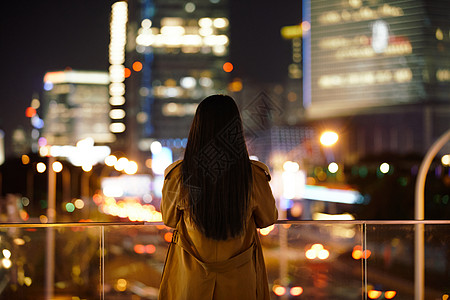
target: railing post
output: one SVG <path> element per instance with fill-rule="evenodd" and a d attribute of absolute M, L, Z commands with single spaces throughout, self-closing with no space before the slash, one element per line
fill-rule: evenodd
<path fill-rule="evenodd" d="M 46 233 L 46 271 L 45 275 L 46 283 L 46 299 L 49 300 L 53 299 L 54 295 L 54 279 L 55 257 L 55 232 L 53 227 L 48 227 Z M 55 207 L 56 197 L 56 174 L 52 167 L 55 157 L 50 156 L 48 160 L 48 165 L 47 169 L 48 175 L 48 192 L 47 215 L 47 219 L 49 224 L 54 223 L 56 219 L 56 211 Z"/>
<path fill-rule="evenodd" d="M 420 166 L 416 180 L 415 191 L 415 220 L 424 221 L 424 193 L 426 176 L 434 158 L 438 152 L 450 139 L 450 128 L 432 145 L 426 154 Z M 424 231 L 424 224 L 416 224 L 415 227 L 415 291 L 415 300 L 424 300 L 424 274 L 425 266 Z"/>
<path fill-rule="evenodd" d="M 100 231 L 100 268 L 99 272 L 100 278 L 100 288 L 99 286 L 100 294 L 100 299 L 104 300 L 105 298 L 105 256 L 105 226 L 101 224 Z"/>
<path fill-rule="evenodd" d="M 363 260 L 362 258 L 363 266 L 364 286 L 364 299 L 367 300 L 368 294 L 368 280 L 367 263 L 367 259 L 366 255 L 363 255 Z M 367 253 L 367 225 L 368 224 L 364 223 L 362 225 L 363 234 L 363 238 L 362 245 L 363 253 Z"/>

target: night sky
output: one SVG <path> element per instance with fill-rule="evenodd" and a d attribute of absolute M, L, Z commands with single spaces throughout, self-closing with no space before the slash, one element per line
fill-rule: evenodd
<path fill-rule="evenodd" d="M 32 98 L 34 92 L 40 93 L 42 89 L 42 80 L 45 72 L 69 67 L 80 70 L 95 70 L 106 71 L 108 67 L 109 22 L 110 6 L 116 1 L 96 0 L 44 0 L 42 1 L 8 1 L 3 4 L 0 31 L 1 70 L 0 127 L 6 134 L 7 148 L 10 142 L 12 130 L 20 126 L 29 129 L 29 122 L 24 113 Z M 233 1 L 231 3 L 230 19 L 231 23 L 231 60 L 235 67 L 232 76 L 241 77 L 263 83 L 282 81 L 286 75 L 290 52 L 290 43 L 281 39 L 280 30 L 282 26 L 301 23 L 301 0 L 283 0 L 277 3 L 267 0 Z"/>

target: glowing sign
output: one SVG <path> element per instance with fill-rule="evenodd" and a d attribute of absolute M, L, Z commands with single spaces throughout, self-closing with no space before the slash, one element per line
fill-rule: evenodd
<path fill-rule="evenodd" d="M 135 197 L 142 198 L 146 195 L 149 195 L 151 192 L 151 179 L 150 175 L 142 175 L 123 175 L 116 177 L 107 177 L 102 179 L 101 184 L 102 190 L 104 195 L 108 197 L 122 198 L 123 197 Z"/>
<path fill-rule="evenodd" d="M 310 73 L 310 86 L 306 81 L 305 90 L 310 90 L 310 95 L 306 92 L 304 102 L 311 104 L 307 112 L 310 117 L 324 117 L 332 115 L 345 115 L 380 106 L 410 103 L 422 101 L 424 92 L 422 64 L 426 39 L 425 35 L 418 37 L 417 32 L 423 32 L 423 12 L 411 1 L 401 2 L 390 0 L 380 3 L 374 2 L 370 4 L 357 0 L 349 1 L 332 0 L 328 1 L 310 1 L 311 9 L 311 31 L 310 48 L 304 48 L 305 74 Z M 439 72 L 439 78 L 446 79 L 445 72 Z"/>

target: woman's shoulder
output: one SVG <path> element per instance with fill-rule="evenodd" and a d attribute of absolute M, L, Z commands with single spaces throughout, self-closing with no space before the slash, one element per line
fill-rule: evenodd
<path fill-rule="evenodd" d="M 269 170 L 268 166 L 261 162 L 260 161 L 250 160 L 252 164 L 252 169 L 259 173 L 263 173 L 265 175 L 267 180 L 270 181 L 271 179 L 270 171 Z"/>
<path fill-rule="evenodd" d="M 180 169 L 179 167 L 181 166 L 182 160 L 178 160 L 174 162 L 167 167 L 164 172 L 164 178 L 168 178 L 172 172 L 173 173 L 175 171 Z"/>

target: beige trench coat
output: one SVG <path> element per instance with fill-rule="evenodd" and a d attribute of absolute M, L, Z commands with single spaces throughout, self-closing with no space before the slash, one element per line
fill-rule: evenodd
<path fill-rule="evenodd" d="M 194 227 L 189 218 L 185 217 L 185 196 L 181 192 L 181 161 L 177 161 L 168 167 L 165 172 L 165 178 L 162 195 L 161 210 L 164 223 L 168 226 L 176 229 L 173 241 L 169 246 L 160 287 L 159 300 L 173 300 L 177 299 L 196 300 L 208 299 L 259 300 L 266 300 L 270 299 L 264 260 L 258 234 L 256 229 L 266 227 L 277 221 L 278 213 L 273 195 L 269 185 L 270 175 L 267 166 L 257 161 L 252 161 L 253 184 L 248 216 L 246 231 L 242 236 L 223 241 L 218 241 L 207 238 Z"/>

